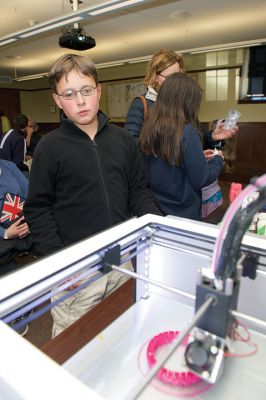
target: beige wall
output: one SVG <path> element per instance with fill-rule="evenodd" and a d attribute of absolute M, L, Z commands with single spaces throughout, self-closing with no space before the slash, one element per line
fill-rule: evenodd
<path fill-rule="evenodd" d="M 236 92 L 239 93 L 238 84 L 238 78 L 236 78 L 236 69 L 242 66 L 246 50 L 241 49 L 239 50 L 233 50 L 214 53 L 211 54 L 185 55 L 184 59 L 187 73 L 193 71 L 193 75 L 197 80 L 203 89 L 204 93 L 200 111 L 200 121 L 205 122 L 219 118 L 224 118 L 227 114 L 228 110 L 232 108 L 236 108 L 242 113 L 240 121 L 245 122 L 266 122 L 266 104 L 237 104 Z M 50 90 L 36 90 L 37 82 L 28 81 L 23 83 L 24 90 L 20 91 L 21 109 L 22 113 L 29 115 L 39 122 L 59 122 L 59 113 L 57 109 L 55 113 L 51 112 L 54 104 L 52 98 Z M 100 80 L 102 83 L 102 94 L 100 108 L 107 113 L 108 106 L 107 91 L 107 85 L 116 82 L 121 82 L 123 79 L 144 78 L 147 63 L 142 63 L 134 64 L 127 64 L 110 68 L 99 69 Z M 218 101 L 206 101 L 206 69 L 219 68 L 228 68 L 229 73 L 228 78 L 228 91 L 226 100 Z M 48 82 L 43 79 L 41 87 L 48 88 Z M 123 121 L 123 117 L 115 120 L 118 121 Z"/>
<path fill-rule="evenodd" d="M 21 113 L 30 116 L 34 120 L 40 123 L 45 122 L 59 122 L 59 111 L 53 100 L 51 92 L 48 88 L 47 90 L 25 91 L 20 91 Z"/>

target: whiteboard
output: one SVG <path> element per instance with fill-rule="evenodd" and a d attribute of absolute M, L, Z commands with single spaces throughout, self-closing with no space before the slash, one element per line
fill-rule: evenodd
<path fill-rule="evenodd" d="M 140 96 L 146 92 L 146 85 L 140 80 L 129 81 L 119 83 L 115 83 L 107 85 L 107 98 L 108 116 L 111 118 L 125 118 L 127 114 L 130 105 L 132 101 L 135 97 Z"/>

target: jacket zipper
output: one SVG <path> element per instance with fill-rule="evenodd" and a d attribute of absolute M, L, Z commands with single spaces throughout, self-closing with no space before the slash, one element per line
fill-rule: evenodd
<path fill-rule="evenodd" d="M 106 199 L 108 214 L 110 226 L 112 224 L 111 217 L 110 207 L 110 203 L 107 189 L 106 188 L 105 181 L 104 183 L 103 173 L 101 165 L 99 158 L 97 147 L 98 147 L 95 141 L 96 140 L 92 140 L 93 147 L 94 147 L 97 160 L 99 168 L 100 174 L 105 195 Z"/>

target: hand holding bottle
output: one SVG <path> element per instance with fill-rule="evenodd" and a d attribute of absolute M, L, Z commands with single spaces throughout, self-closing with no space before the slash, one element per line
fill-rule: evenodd
<path fill-rule="evenodd" d="M 235 135 L 239 130 L 239 127 L 236 125 L 232 126 L 230 129 L 226 129 L 225 125 L 226 119 L 225 121 L 221 120 L 220 119 L 217 123 L 215 130 L 212 133 L 212 139 L 215 141 L 219 141 L 228 139 Z"/>

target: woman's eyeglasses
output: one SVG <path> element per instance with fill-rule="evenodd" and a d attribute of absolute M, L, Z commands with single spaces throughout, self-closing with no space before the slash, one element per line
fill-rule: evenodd
<path fill-rule="evenodd" d="M 82 90 L 77 91 L 73 89 L 69 89 L 57 95 L 59 96 L 66 100 L 71 100 L 76 98 L 77 93 L 81 93 L 82 96 L 89 96 L 93 95 L 97 86 L 96 87 L 90 86 L 86 86 L 81 89 Z"/>
<path fill-rule="evenodd" d="M 158 75 L 159 75 L 166 79 L 169 77 L 161 73 L 158 73 Z"/>

